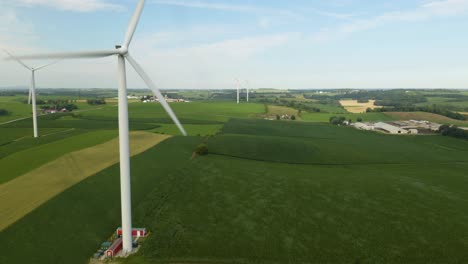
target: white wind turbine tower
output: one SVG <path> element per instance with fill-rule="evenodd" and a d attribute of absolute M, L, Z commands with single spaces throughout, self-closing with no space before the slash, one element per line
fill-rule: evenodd
<path fill-rule="evenodd" d="M 248 80 L 245 81 L 246 85 L 246 101 L 249 102 L 249 97 L 250 83 Z"/>
<path fill-rule="evenodd" d="M 3 51 L 8 54 L 11 59 L 15 60 L 21 65 L 30 71 L 31 71 L 31 79 L 29 91 L 28 104 L 31 104 L 31 100 L 32 98 L 32 103 L 33 123 L 33 131 L 34 138 L 38 138 L 37 115 L 36 102 L 35 81 L 35 72 L 58 62 L 58 60 L 35 68 L 27 65 L 19 59 L 6 50 Z"/>
<path fill-rule="evenodd" d="M 142 68 L 130 55 L 128 49 L 135 31 L 145 4 L 145 0 L 140 0 L 137 5 L 128 27 L 123 44 L 115 46 L 115 49 L 79 52 L 71 52 L 51 54 L 45 54 L 22 56 L 21 59 L 68 58 L 95 58 L 106 57 L 116 55 L 118 60 L 118 90 L 119 132 L 120 166 L 121 201 L 122 223 L 122 229 L 123 251 L 125 255 L 132 251 L 132 229 L 131 206 L 130 166 L 129 139 L 129 127 L 128 112 L 127 89 L 125 60 L 127 60 L 159 100 L 159 101 L 184 136 L 186 133 L 178 119 L 154 83 Z"/>
<path fill-rule="evenodd" d="M 237 95 L 237 104 L 241 103 L 240 102 L 240 82 L 238 78 L 236 78 Z"/>

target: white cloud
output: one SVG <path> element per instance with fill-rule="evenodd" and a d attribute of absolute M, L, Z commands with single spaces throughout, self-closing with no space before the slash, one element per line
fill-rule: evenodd
<path fill-rule="evenodd" d="M 295 16 L 299 16 L 293 12 L 286 10 L 255 6 L 253 5 L 238 5 L 228 4 L 220 2 L 207 2 L 199 1 L 177 0 L 154 0 L 153 3 L 157 4 L 166 5 L 179 6 L 183 7 L 196 8 L 211 9 L 227 11 L 241 12 L 250 13 L 268 13 L 280 15 Z"/>
<path fill-rule="evenodd" d="M 124 9 L 124 6 L 117 4 L 110 3 L 104 0 L 17 0 L 17 4 L 30 7 L 37 6 L 45 6 L 55 8 L 61 10 L 81 12 L 90 12 L 99 10 L 103 10 L 120 11 Z"/>
<path fill-rule="evenodd" d="M 389 23 L 400 22 L 413 22 L 422 21 L 437 17 L 460 15 L 468 13 L 468 0 L 439 0 L 435 1 L 427 1 L 421 4 L 418 8 L 411 10 L 389 12 L 372 18 L 367 19 L 353 20 L 336 28 L 324 28 L 312 36 L 312 40 L 316 42 L 324 42 L 345 37 L 351 34 L 372 29 Z"/>

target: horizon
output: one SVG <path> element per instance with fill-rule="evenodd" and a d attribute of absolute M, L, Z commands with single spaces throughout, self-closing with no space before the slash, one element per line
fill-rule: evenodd
<path fill-rule="evenodd" d="M 236 77 L 251 83 L 253 87 L 283 87 L 287 89 L 368 89 L 433 89 L 465 89 L 468 85 L 468 66 L 463 59 L 468 41 L 468 36 L 462 33 L 468 24 L 468 0 L 400 0 L 388 2 L 338 0 L 327 2 L 298 0 L 285 2 L 259 0 L 255 1 L 239 0 L 235 1 L 213 0 L 190 1 L 182 0 L 153 0 L 147 2 L 131 48 L 132 54 L 142 64 L 159 86 L 165 89 L 221 89 L 234 89 Z M 105 49 L 122 42 L 129 18 L 135 7 L 136 1 L 96 0 L 79 1 L 41 0 L 8 0 L 0 3 L 0 46 L 15 54 L 43 51 L 71 51 Z M 37 75 L 38 87 L 66 88 L 71 87 L 96 88 L 116 87 L 116 58 L 106 58 L 97 60 L 67 60 L 40 71 Z M 1 86 L 26 86 L 30 75 L 15 62 L 0 60 L 0 69 L 3 73 Z M 145 87 L 131 69 L 128 74 L 129 87 Z M 32 61 L 26 61 L 32 65 L 39 65 Z"/>

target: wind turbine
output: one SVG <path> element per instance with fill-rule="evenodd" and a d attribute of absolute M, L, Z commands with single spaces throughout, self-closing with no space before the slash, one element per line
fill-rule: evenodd
<path fill-rule="evenodd" d="M 15 60 L 21 65 L 30 71 L 31 71 L 31 81 L 29 90 L 28 103 L 29 104 L 31 104 L 31 98 L 32 100 L 33 124 L 33 131 L 34 138 L 38 138 L 37 116 L 36 102 L 35 81 L 35 72 L 49 66 L 58 62 L 59 60 L 49 63 L 35 68 L 27 65 L 18 58 L 16 57 L 6 50 L 3 51 L 8 54 L 11 59 Z"/>
<path fill-rule="evenodd" d="M 236 78 L 237 95 L 237 104 L 241 103 L 240 102 L 240 82 L 238 78 Z"/>
<path fill-rule="evenodd" d="M 245 81 L 246 85 L 246 101 L 249 102 L 249 96 L 250 82 L 247 80 Z"/>
<path fill-rule="evenodd" d="M 122 227 L 123 253 L 128 255 L 132 250 L 132 229 L 131 206 L 130 166 L 129 139 L 129 131 L 128 108 L 127 91 L 126 72 L 125 61 L 127 60 L 159 100 L 160 103 L 184 136 L 186 132 L 176 116 L 154 83 L 138 63 L 129 55 L 129 48 L 135 31 L 145 4 L 145 0 L 140 0 L 129 23 L 123 44 L 121 45 L 116 45 L 114 49 L 78 52 L 70 52 L 50 54 L 40 54 L 23 56 L 19 57 L 23 59 L 78 58 L 98 58 L 116 55 L 118 62 L 118 79 L 118 90 L 119 134 L 120 168 L 121 199 Z"/>

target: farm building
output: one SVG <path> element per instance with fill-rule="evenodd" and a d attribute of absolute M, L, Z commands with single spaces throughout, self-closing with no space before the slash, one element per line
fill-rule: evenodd
<path fill-rule="evenodd" d="M 382 130 L 391 134 L 409 134 L 410 132 L 410 131 L 393 125 L 382 122 L 379 122 L 374 124 L 375 129 L 377 129 Z"/>
<path fill-rule="evenodd" d="M 352 127 L 353 126 L 358 129 L 367 130 L 374 130 L 374 126 L 373 124 L 357 122 L 358 123 L 352 123 Z"/>
<path fill-rule="evenodd" d="M 145 237 L 147 234 L 146 228 L 133 228 L 132 231 L 132 236 L 137 237 Z M 118 236 L 121 236 L 122 234 L 122 229 L 123 228 L 119 227 L 116 232 Z"/>
<path fill-rule="evenodd" d="M 105 252 L 105 256 L 108 257 L 114 257 L 122 248 L 122 240 L 121 238 L 117 238 L 112 244 Z"/>

